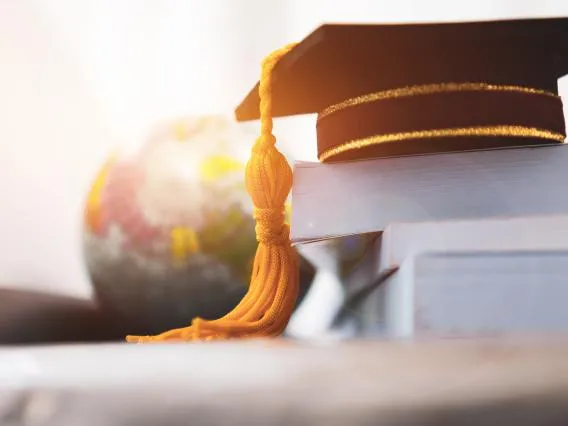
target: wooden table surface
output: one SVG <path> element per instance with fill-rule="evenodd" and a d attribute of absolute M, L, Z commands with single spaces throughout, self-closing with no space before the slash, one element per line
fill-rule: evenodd
<path fill-rule="evenodd" d="M 552 337 L 546 338 L 525 338 L 408 342 L 351 341 L 347 342 L 325 341 L 306 343 L 283 340 L 201 344 L 135 345 L 117 344 L 0 348 L 0 425 L 84 426 L 145 425 L 229 425 L 233 426 L 280 425 L 351 425 L 494 425 L 505 426 L 568 425 L 568 338 Z"/>

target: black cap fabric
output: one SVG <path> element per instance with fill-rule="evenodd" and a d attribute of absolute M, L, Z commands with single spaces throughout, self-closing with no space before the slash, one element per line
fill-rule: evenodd
<path fill-rule="evenodd" d="M 336 161 L 385 156 L 562 142 L 566 133 L 561 101 L 557 94 L 557 80 L 568 72 L 568 18 L 555 18 L 461 23 L 385 25 L 323 25 L 301 42 L 277 64 L 273 72 L 272 113 L 274 117 L 313 113 L 318 113 L 318 153 L 322 161 Z M 258 83 L 235 111 L 238 121 L 259 119 Z"/>

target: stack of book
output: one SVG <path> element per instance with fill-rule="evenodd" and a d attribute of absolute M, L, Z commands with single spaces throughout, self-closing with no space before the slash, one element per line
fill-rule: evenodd
<path fill-rule="evenodd" d="M 558 79 L 568 74 L 567 17 L 476 22 L 396 24 L 326 24 L 318 28 L 278 60 L 272 72 L 269 92 L 256 85 L 235 111 L 238 121 L 258 120 L 261 111 L 270 111 L 272 118 L 316 113 L 317 161 L 295 163 L 292 197 L 292 240 L 319 268 L 312 295 L 322 294 L 321 301 L 333 314 L 300 309 L 292 320 L 290 329 L 307 331 L 317 320 L 319 330 L 342 323 L 354 324 L 361 331 L 397 337 L 564 332 L 568 331 L 568 312 L 563 303 L 568 293 L 568 191 L 563 185 L 568 164 L 564 110 L 558 91 Z M 330 261 L 335 239 L 379 234 L 368 257 L 347 278 Z M 270 95 L 269 108 L 260 108 L 260 95 Z M 314 301 L 309 293 L 305 301 Z"/>
<path fill-rule="evenodd" d="M 294 170 L 292 240 L 300 247 L 324 245 L 340 237 L 376 233 L 380 236 L 362 264 L 363 272 L 356 270 L 358 283 L 349 285 L 356 294 L 366 283 L 375 285 L 358 304 L 347 308 L 355 312 L 361 331 L 399 337 L 483 335 L 514 332 L 554 333 L 568 330 L 568 310 L 565 305 L 568 294 L 568 190 L 562 185 L 568 165 L 568 146 L 561 144 L 553 146 L 525 147 L 376 159 L 329 164 L 297 163 Z"/>

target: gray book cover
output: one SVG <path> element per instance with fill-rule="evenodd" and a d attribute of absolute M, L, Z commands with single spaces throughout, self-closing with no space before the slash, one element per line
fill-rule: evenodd
<path fill-rule="evenodd" d="M 292 198 L 292 240 L 298 242 L 384 230 L 390 223 L 399 222 L 433 221 L 568 213 L 568 190 L 563 183 L 568 169 L 568 145 L 537 147 L 403 157 L 331 164 L 299 163 L 295 165 Z"/>
<path fill-rule="evenodd" d="M 521 334 L 547 334 L 564 333 L 568 331 L 568 310 L 565 305 L 568 295 L 568 250 L 558 251 L 524 251 L 425 253 L 410 257 L 403 263 L 398 271 L 388 279 L 374 296 L 376 309 L 374 318 L 367 324 L 367 328 L 392 337 L 461 337 Z"/>
<path fill-rule="evenodd" d="M 391 223 L 383 232 L 380 248 L 380 269 L 384 270 L 399 266 L 408 258 L 414 255 L 431 252 L 443 253 L 464 252 L 485 252 L 490 251 L 496 253 L 514 251 L 532 252 L 537 251 L 568 250 L 568 215 L 559 215 L 528 216 L 466 220 Z"/>

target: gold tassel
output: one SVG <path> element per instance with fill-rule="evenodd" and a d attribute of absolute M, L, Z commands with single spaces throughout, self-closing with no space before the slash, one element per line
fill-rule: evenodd
<path fill-rule="evenodd" d="M 238 305 L 230 312 L 222 318 L 215 320 L 194 319 L 189 327 L 171 330 L 155 336 L 127 336 L 127 342 L 140 342 L 208 340 L 278 336 L 283 332 L 291 316 L 299 292 L 299 276 L 297 255 L 290 242 L 289 228 L 285 221 L 285 203 L 292 186 L 292 171 L 284 156 L 276 148 L 273 133 L 271 87 L 272 71 L 278 60 L 292 49 L 295 45 L 290 45 L 272 53 L 263 61 L 259 88 L 261 132 L 252 150 L 251 156 L 246 168 L 246 187 L 253 201 L 258 245 L 250 285 L 247 293 Z"/>

